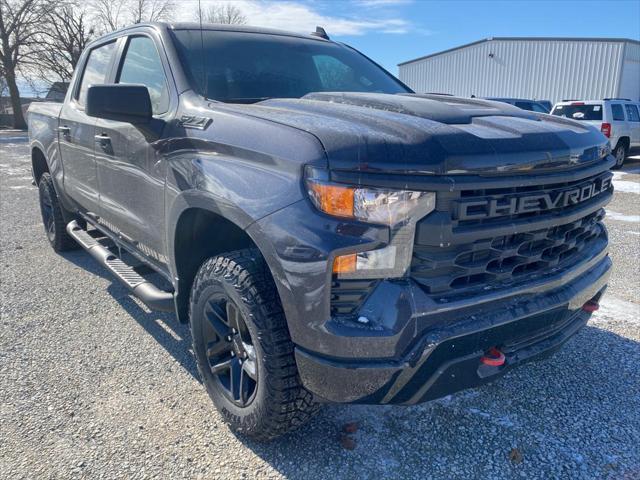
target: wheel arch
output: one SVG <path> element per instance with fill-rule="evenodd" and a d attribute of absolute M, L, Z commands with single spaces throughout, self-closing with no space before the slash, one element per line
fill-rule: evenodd
<path fill-rule="evenodd" d="M 36 145 L 31 147 L 31 158 L 32 172 L 33 178 L 37 186 L 43 173 L 47 172 L 51 173 L 46 156 L 40 146 Z"/>
<path fill-rule="evenodd" d="M 617 148 L 619 145 L 624 144 L 626 147 L 628 152 L 630 145 L 630 137 L 626 136 L 620 136 L 618 139 L 616 144 L 614 148 Z"/>
<path fill-rule="evenodd" d="M 188 305 L 190 292 L 193 280 L 199 268 L 206 259 L 225 252 L 249 248 L 258 248 L 271 270 L 271 264 L 268 253 L 270 249 L 264 243 L 264 239 L 255 239 L 246 229 L 254 221 L 238 208 L 232 208 L 227 204 L 222 208 L 213 198 L 206 198 L 199 194 L 195 196 L 185 195 L 176 202 L 170 216 L 167 242 L 168 246 L 170 268 L 176 292 L 176 312 L 180 323 L 188 322 Z"/>

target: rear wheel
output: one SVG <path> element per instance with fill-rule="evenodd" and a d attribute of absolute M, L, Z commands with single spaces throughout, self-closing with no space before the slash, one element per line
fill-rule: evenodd
<path fill-rule="evenodd" d="M 190 320 L 194 351 L 199 371 L 209 395 L 227 423 L 236 431 L 261 440 L 269 440 L 286 433 L 307 421 L 319 407 L 311 395 L 301 384 L 294 357 L 294 349 L 276 289 L 266 264 L 257 250 L 247 249 L 223 254 L 205 261 L 195 277 L 190 300 Z"/>
<path fill-rule="evenodd" d="M 627 155 L 627 145 L 623 142 L 619 142 L 615 149 L 613 153 L 615 157 L 616 161 L 614 168 L 618 169 L 622 167 L 624 163 L 625 159 Z"/>
<path fill-rule="evenodd" d="M 66 231 L 66 226 L 60 203 L 56 194 L 52 179 L 49 173 L 43 173 L 38 184 L 39 192 L 39 200 L 41 213 L 46 235 L 53 249 L 58 252 L 74 249 L 78 247 L 77 243 L 70 237 Z"/>

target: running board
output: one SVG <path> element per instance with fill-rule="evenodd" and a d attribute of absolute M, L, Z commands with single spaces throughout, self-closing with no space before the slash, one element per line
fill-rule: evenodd
<path fill-rule="evenodd" d="M 107 269 L 119 280 L 130 289 L 132 293 L 150 308 L 155 310 L 166 311 L 174 311 L 174 294 L 160 289 L 147 280 L 96 240 L 74 220 L 69 223 L 66 228 L 68 234 L 96 260 Z"/>

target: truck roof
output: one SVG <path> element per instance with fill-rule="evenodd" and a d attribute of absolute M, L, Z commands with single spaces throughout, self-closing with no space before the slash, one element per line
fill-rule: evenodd
<path fill-rule="evenodd" d="M 114 36 L 126 31 L 144 26 L 170 30 L 199 30 L 201 27 L 203 30 L 239 32 L 261 34 L 287 36 L 325 42 L 330 41 L 317 35 L 310 34 L 305 34 L 276 29 L 259 27 L 253 26 L 203 23 L 202 25 L 198 22 L 174 22 L 170 23 L 164 22 L 146 22 L 128 26 L 110 33 L 98 39 L 110 36 Z"/>

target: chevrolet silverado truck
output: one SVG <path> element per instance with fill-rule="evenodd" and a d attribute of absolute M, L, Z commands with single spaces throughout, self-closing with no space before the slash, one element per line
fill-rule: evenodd
<path fill-rule="evenodd" d="M 492 381 L 519 364 L 550 355 L 581 328 L 597 308 L 611 269 L 603 208 L 613 196 L 610 168 L 615 162 L 606 138 L 593 127 L 564 118 L 525 111 L 502 102 L 415 93 L 359 51 L 333 40 L 320 28 L 310 36 L 248 27 L 179 24 L 137 24 L 94 40 L 82 55 L 63 104 L 33 103 L 28 118 L 33 172 L 47 238 L 56 252 L 81 246 L 149 308 L 175 312 L 178 321 L 190 323 L 195 361 L 211 400 L 234 430 L 259 439 L 272 439 L 307 421 L 323 402 L 412 405 Z"/>

